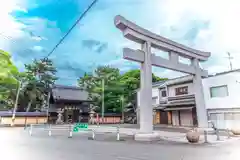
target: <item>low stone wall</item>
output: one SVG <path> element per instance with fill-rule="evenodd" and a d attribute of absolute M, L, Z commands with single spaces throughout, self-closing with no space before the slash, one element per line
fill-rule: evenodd
<path fill-rule="evenodd" d="M 115 116 L 111 117 L 110 116 L 108 117 L 104 117 L 103 121 L 101 117 L 99 119 L 95 118 L 94 119 L 95 122 L 98 122 L 104 124 L 117 124 L 121 122 L 121 117 L 113 117 Z"/>
<path fill-rule="evenodd" d="M 26 117 L 26 124 L 40 124 L 47 123 L 47 117 Z M 12 117 L 1 117 L 0 120 L 0 124 L 3 125 L 10 125 L 12 122 Z M 24 125 L 25 123 L 25 117 L 15 117 L 15 119 L 14 124 L 17 125 Z"/>

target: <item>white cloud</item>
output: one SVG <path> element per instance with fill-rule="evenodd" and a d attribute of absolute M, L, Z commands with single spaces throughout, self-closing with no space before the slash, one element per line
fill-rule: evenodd
<path fill-rule="evenodd" d="M 35 51 L 39 52 L 43 51 L 43 47 L 41 46 L 34 46 L 32 49 Z"/>
<path fill-rule="evenodd" d="M 106 8 L 89 12 L 88 16 L 82 21 L 83 25 L 76 34 L 71 34 L 71 40 L 60 47 L 59 52 L 63 50 L 65 45 L 68 52 L 76 52 L 80 58 L 74 58 L 80 63 L 97 63 L 102 62 L 117 66 L 122 70 L 126 70 L 131 65 L 125 60 L 118 60 L 110 61 L 114 56 L 120 59 L 123 47 L 128 47 L 136 49 L 141 47 L 124 39 L 120 31 L 114 30 L 113 17 L 118 14 L 120 14 L 142 26 L 152 31 L 177 41 L 181 43 L 190 44 L 195 48 L 213 52 L 209 61 L 202 66 L 211 73 L 218 72 L 229 69 L 229 62 L 225 57 L 227 56 L 226 52 L 231 52 L 234 57 L 233 64 L 233 68 L 240 68 L 240 43 L 239 39 L 240 35 L 240 19 L 236 16 L 240 15 L 240 0 L 213 0 L 209 1 L 205 0 L 152 0 L 148 1 L 144 0 L 133 0 L 130 2 L 127 0 L 119 0 L 115 3 L 106 0 L 106 5 L 111 5 L 111 7 Z M 23 6 L 17 4 L 22 0 L 9 0 L 0 4 L 0 17 L 1 21 L 0 32 L 6 36 L 16 39 L 30 36 L 21 30 L 27 26 L 17 21 L 9 14 L 14 10 L 27 11 Z M 105 53 L 100 56 L 93 56 L 89 53 L 82 60 L 79 51 L 84 52 L 81 48 L 78 48 L 81 37 L 100 40 L 108 43 L 108 47 L 114 52 L 112 57 Z M 44 43 L 54 43 L 61 38 L 59 36 L 60 31 L 56 29 L 53 37 L 52 30 L 48 29 L 46 25 L 49 21 L 36 17 L 27 20 L 32 26 L 28 29 L 35 31 L 38 36 L 32 36 L 31 39 L 38 42 L 47 38 L 50 40 Z M 209 22 L 209 26 L 200 30 L 193 41 L 187 42 L 184 38 L 185 34 L 192 29 L 192 21 L 201 22 Z M 168 77 L 179 76 L 177 73 L 162 69 L 153 69 L 153 72 L 162 77 L 164 76 Z M 9 51 L 11 40 L 0 35 L 0 48 L 5 49 Z M 32 48 L 38 50 L 42 50 L 39 45 L 49 48 L 41 43 Z M 132 12 L 133 4 L 134 8 L 138 12 Z M 171 29 L 176 27 L 176 30 Z"/>
<path fill-rule="evenodd" d="M 30 38 L 34 40 L 37 41 L 41 41 L 43 39 L 40 37 L 34 36 Z"/>
<path fill-rule="evenodd" d="M 236 59 L 233 63 L 234 68 L 240 68 L 240 63 L 236 63 L 236 61 L 239 61 L 240 55 L 240 43 L 239 39 L 240 35 L 240 19 L 236 17 L 240 14 L 240 1 L 236 0 L 221 0 L 223 1 L 215 0 L 210 1 L 204 0 L 185 0 L 181 1 L 173 0 L 168 0 L 164 7 L 165 11 L 166 18 L 165 25 L 170 26 L 184 26 L 187 30 L 192 26 L 186 26 L 185 20 L 183 18 L 189 17 L 194 20 L 199 21 L 209 21 L 209 27 L 200 31 L 194 41 L 194 43 L 197 48 L 212 52 L 212 63 L 204 67 L 209 69 L 209 72 L 218 72 L 229 69 L 229 62 L 225 57 L 227 56 L 226 52 L 234 52 L 235 59 Z"/>
<path fill-rule="evenodd" d="M 20 38 L 24 36 L 24 32 L 20 29 L 22 29 L 26 26 L 25 25 L 16 21 L 10 14 L 12 12 L 16 10 L 27 11 L 23 8 L 22 8 L 16 4 L 17 0 L 7 0 L 9 1 L 0 2 L 2 3 L 0 6 L 0 17 L 1 21 L 0 30 L 3 35 L 14 38 Z"/>
<path fill-rule="evenodd" d="M 189 44 L 193 47 L 205 51 L 210 51 L 212 54 L 208 62 L 202 65 L 206 69 L 211 73 L 221 72 L 229 69 L 229 63 L 226 52 L 231 52 L 234 57 L 233 64 L 233 68 L 240 68 L 240 43 L 239 39 L 240 35 L 240 20 L 237 15 L 240 15 L 240 0 L 221 0 L 223 1 L 215 0 L 210 1 L 204 0 L 168 0 L 164 1 L 158 0 L 152 0 L 150 4 L 149 0 L 144 2 L 147 3 L 146 8 L 151 8 L 151 10 L 147 10 L 143 13 L 138 12 L 139 16 L 133 20 L 144 27 L 152 31 L 174 40 L 180 43 Z M 198 26 L 192 26 L 192 22 L 208 22 L 209 26 L 199 30 L 195 38 L 191 42 L 187 42 L 184 38 L 185 34 L 193 28 Z M 154 72 L 159 76 L 163 75 L 169 77 L 178 76 L 182 74 L 167 70 L 159 69 L 154 68 Z M 177 30 L 173 32 L 172 28 L 177 28 Z"/>
<path fill-rule="evenodd" d="M 17 22 L 15 18 L 10 15 L 12 12 L 17 10 L 26 12 L 26 9 L 20 6 L 18 0 L 7 0 L 9 1 L 0 2 L 0 17 L 1 21 L 0 30 L 0 48 L 9 52 L 12 53 L 11 46 L 12 43 L 15 43 L 15 39 L 19 39 L 24 37 L 27 35 L 21 30 L 25 28 L 25 25 L 19 22 Z M 22 67 L 22 63 L 18 61 L 13 60 L 21 69 Z"/>

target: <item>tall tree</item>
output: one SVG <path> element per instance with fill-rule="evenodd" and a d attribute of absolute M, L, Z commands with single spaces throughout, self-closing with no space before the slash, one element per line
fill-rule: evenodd
<path fill-rule="evenodd" d="M 99 66 L 95 71 L 93 74 L 89 74 L 85 73 L 83 77 L 80 78 L 78 82 L 79 86 L 86 90 L 89 94 L 89 98 L 98 106 L 97 111 L 100 111 L 102 104 L 103 94 L 102 94 L 104 91 L 104 103 L 105 111 L 108 112 L 121 112 L 123 104 L 121 103 L 128 104 L 129 102 L 133 103 L 135 98 L 134 94 L 136 89 L 139 88 L 140 84 L 140 71 L 138 70 L 131 70 L 127 72 L 122 75 L 120 75 L 119 69 L 110 67 L 108 66 Z M 156 77 L 153 73 L 153 82 L 159 81 L 162 80 L 166 80 L 163 78 Z M 104 82 L 104 88 L 102 85 Z"/>
<path fill-rule="evenodd" d="M 55 82 L 57 80 L 56 73 L 57 71 L 53 64 L 52 60 L 44 58 L 45 59 L 36 60 L 36 59 L 30 64 L 26 64 L 25 66 L 26 72 L 28 75 L 28 83 L 25 87 L 25 94 L 28 95 L 29 102 L 28 104 L 27 111 L 29 111 L 31 106 L 32 106 L 32 103 L 35 102 L 35 105 L 42 105 L 40 106 L 46 105 L 46 104 L 49 100 L 49 91 L 51 87 Z"/>
<path fill-rule="evenodd" d="M 113 68 L 109 66 L 99 66 L 94 72 L 93 74 L 89 74 L 85 73 L 83 77 L 80 78 L 78 82 L 79 86 L 88 91 L 89 95 L 89 97 L 94 103 L 97 107 L 97 111 L 101 111 L 101 106 L 104 105 L 106 113 L 107 112 L 119 112 L 119 107 L 116 102 L 119 95 L 123 90 L 120 85 L 119 83 L 120 73 L 118 69 L 117 68 Z M 104 100 L 104 104 L 102 103 L 103 98 Z"/>

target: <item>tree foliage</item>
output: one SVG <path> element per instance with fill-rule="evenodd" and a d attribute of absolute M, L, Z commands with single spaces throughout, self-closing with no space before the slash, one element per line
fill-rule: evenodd
<path fill-rule="evenodd" d="M 28 104 L 27 111 L 29 111 L 33 103 L 35 109 L 39 109 L 45 105 L 48 100 L 48 96 L 49 90 L 53 84 L 54 84 L 57 79 L 56 74 L 57 71 L 53 64 L 53 62 L 49 59 L 43 59 L 37 60 L 35 59 L 32 63 L 28 64 L 25 64 L 25 68 L 27 76 L 26 78 L 26 82 L 23 87 L 23 91 L 26 96 L 28 100 Z"/>
<path fill-rule="evenodd" d="M 121 76 L 120 81 L 120 82 L 125 85 L 124 86 L 126 89 L 126 93 L 124 94 L 128 94 L 127 99 L 128 97 L 127 101 L 129 102 L 132 102 L 134 98 L 134 94 L 136 90 L 136 89 L 140 88 L 140 70 L 138 69 L 134 69 L 136 70 L 131 70 L 125 73 Z M 166 78 L 161 78 L 157 76 L 152 73 L 152 82 L 156 82 L 166 80 Z"/>
<path fill-rule="evenodd" d="M 24 106 L 25 101 L 26 102 L 28 110 L 35 108 L 38 108 L 45 104 L 47 100 L 49 89 L 55 82 L 57 80 L 56 73 L 57 71 L 53 64 L 52 60 L 46 59 L 35 60 L 29 64 L 25 64 L 25 72 L 19 72 L 16 66 L 12 63 L 10 54 L 4 51 L 0 50 L 0 99 L 1 103 L 0 107 L 12 109 L 14 105 L 17 95 L 17 91 L 19 87 L 20 91 L 18 103 L 23 104 L 19 106 Z"/>
<path fill-rule="evenodd" d="M 14 99 L 16 96 L 16 91 L 19 84 L 17 79 L 20 75 L 16 66 L 12 63 L 10 54 L 2 50 L 0 50 L 0 97 L 1 107 L 6 108 L 13 106 L 14 100 Z"/>
<path fill-rule="evenodd" d="M 133 103 L 135 98 L 135 92 L 140 86 L 140 70 L 131 70 L 121 75 L 119 71 L 119 69 L 108 66 L 99 66 L 94 72 L 93 74 L 85 73 L 83 77 L 81 77 L 78 81 L 79 86 L 86 90 L 89 94 L 89 98 L 94 102 L 97 107 L 97 111 L 99 112 L 101 108 L 102 102 L 102 94 L 104 91 L 104 102 L 105 112 L 122 112 L 122 107 L 121 109 L 122 104 L 121 103 L 127 104 L 128 103 Z M 158 77 L 153 74 L 153 82 L 164 80 L 166 80 L 166 78 L 162 78 Z M 124 101 L 120 98 L 124 96 Z M 104 88 L 103 85 L 103 81 L 104 83 Z"/>
<path fill-rule="evenodd" d="M 96 106 L 100 106 L 97 109 L 99 112 L 102 101 L 102 96 L 103 90 L 105 95 L 104 94 L 105 109 L 109 112 L 116 112 L 118 108 L 115 102 L 118 98 L 119 91 L 120 92 L 122 92 L 122 89 L 118 81 L 121 75 L 120 74 L 118 69 L 109 67 L 110 66 L 99 66 L 94 72 L 93 74 L 89 74 L 85 73 L 83 77 L 81 77 L 78 81 L 79 86 L 86 90 L 89 94 L 89 99 L 91 99 Z M 103 86 L 104 83 L 104 88 Z"/>

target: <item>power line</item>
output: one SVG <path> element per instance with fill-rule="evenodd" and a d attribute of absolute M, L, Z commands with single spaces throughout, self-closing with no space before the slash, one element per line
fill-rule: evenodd
<path fill-rule="evenodd" d="M 88 7 L 81 15 L 73 25 L 68 31 L 60 40 L 48 54 L 45 58 L 48 58 L 57 48 L 64 40 L 76 26 L 82 19 L 93 6 L 93 5 L 97 3 L 98 0 L 94 0 Z M 1 36 L 6 39 L 10 40 L 15 43 L 17 43 L 17 41 L 13 40 L 15 39 L 9 36 L 3 35 L 5 34 L 0 33 L 0 37 Z M 31 51 L 32 53 L 32 50 L 28 49 L 23 50 L 21 51 Z M 31 38 L 33 35 L 33 34 L 31 31 L 30 34 Z"/>
<path fill-rule="evenodd" d="M 87 13 L 93 6 L 98 0 L 94 0 L 89 6 L 83 13 L 82 15 L 81 13 L 81 15 L 73 25 L 68 31 L 60 40 L 48 54 L 46 57 L 47 59 L 57 48 L 64 40 L 76 26 L 80 21 L 80 19 L 81 21 L 83 17 L 84 19 L 84 17 Z"/>

